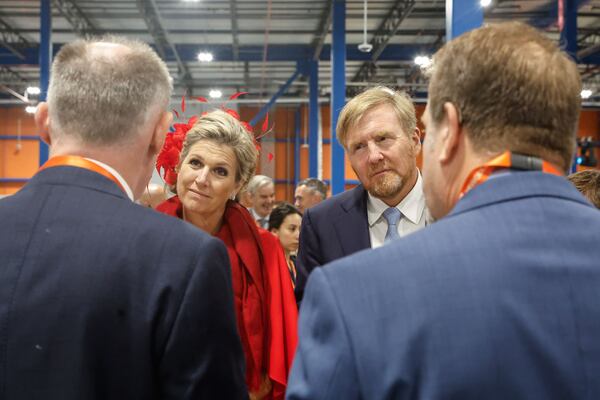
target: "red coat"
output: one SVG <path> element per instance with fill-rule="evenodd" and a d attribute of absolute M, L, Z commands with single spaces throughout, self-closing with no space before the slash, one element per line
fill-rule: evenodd
<path fill-rule="evenodd" d="M 248 211 L 237 203 L 229 201 L 224 214 L 222 226 L 216 236 L 224 242 L 227 248 L 231 262 L 235 309 L 238 327 L 246 358 L 246 381 L 251 392 L 257 391 L 266 373 L 273 386 L 270 399 L 283 399 L 297 341 L 297 311 L 292 284 L 283 250 L 277 238 L 268 231 L 258 228 Z M 182 205 L 176 195 L 161 204 L 156 210 L 182 219 Z"/>

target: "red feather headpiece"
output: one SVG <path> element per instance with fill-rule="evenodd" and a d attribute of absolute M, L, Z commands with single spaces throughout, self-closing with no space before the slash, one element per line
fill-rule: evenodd
<path fill-rule="evenodd" d="M 187 133 L 195 124 L 198 120 L 198 116 L 193 116 L 185 123 L 177 123 L 173 124 L 173 131 L 167 133 L 164 144 L 157 158 L 156 165 L 157 171 L 167 184 L 174 185 L 177 178 L 176 168 L 179 162 L 180 155 Z M 221 109 L 235 118 L 239 120 L 253 140 L 258 151 L 260 151 L 260 145 L 254 135 L 251 125 L 247 121 L 242 121 L 239 114 L 234 110 L 227 108 L 223 105 Z M 267 132 L 268 126 L 268 113 L 262 127 L 263 133 L 261 137 Z M 229 97 L 228 101 L 235 99 L 242 95 L 247 94 L 247 92 L 239 92 Z M 185 94 L 181 103 L 181 111 L 185 113 Z M 196 100 L 204 103 L 208 103 L 207 99 L 203 97 L 197 97 Z M 175 110 L 173 110 L 178 119 L 180 114 Z M 269 161 L 273 160 L 272 154 L 269 154 Z M 203 112 L 202 116 L 208 114 L 208 112 Z"/>

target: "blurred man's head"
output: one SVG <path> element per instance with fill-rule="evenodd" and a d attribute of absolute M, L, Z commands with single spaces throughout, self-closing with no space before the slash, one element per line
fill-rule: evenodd
<path fill-rule="evenodd" d="M 252 198 L 253 210 L 262 218 L 269 216 L 273 207 L 275 199 L 275 191 L 273 179 L 264 175 L 256 175 L 251 178 L 248 184 L 247 190 L 251 197 Z"/>
<path fill-rule="evenodd" d="M 166 65 L 150 47 L 143 43 L 116 37 L 107 37 L 94 40 L 80 40 L 64 45 L 54 58 L 46 103 L 40 103 L 36 118 L 43 139 L 51 145 L 51 155 L 69 154 L 91 157 L 108 163 L 120 172 L 131 187 L 137 198 L 150 178 L 156 156 L 161 147 L 172 118 L 167 110 L 172 90 L 172 84 Z M 125 164 L 130 168 L 122 168 Z"/>
<path fill-rule="evenodd" d="M 600 170 L 585 170 L 574 173 L 568 176 L 568 178 L 581 193 L 593 204 L 600 209 Z"/>
<path fill-rule="evenodd" d="M 138 203 L 143 206 L 156 209 L 160 204 L 166 200 L 167 200 L 168 195 L 166 186 L 155 183 L 149 183 L 146 188 L 142 194 L 138 199 Z"/>
<path fill-rule="evenodd" d="M 327 185 L 322 181 L 316 178 L 309 178 L 299 182 L 296 188 L 294 197 L 295 205 L 300 211 L 302 213 L 307 209 L 323 201 L 327 196 Z"/>
<path fill-rule="evenodd" d="M 536 30 L 521 23 L 505 23 L 489 25 L 464 34 L 448 43 L 435 54 L 430 74 L 429 97 L 423 120 L 426 126 L 423 155 L 424 189 L 428 206 L 434 218 L 442 218 L 453 208 L 458 199 L 461 186 L 472 169 L 507 151 L 540 158 L 566 171 L 570 166 L 575 147 L 575 134 L 579 115 L 581 83 L 577 67 L 552 41 Z"/>
<path fill-rule="evenodd" d="M 416 118 L 414 106 L 406 93 L 397 92 L 385 87 L 376 87 L 367 90 L 349 101 L 340 114 L 336 130 L 338 140 L 345 148 L 351 165 L 365 189 L 372 195 L 380 199 L 390 206 L 396 206 L 412 189 L 418 177 L 416 159 L 421 147 L 419 130 L 416 126 Z"/>

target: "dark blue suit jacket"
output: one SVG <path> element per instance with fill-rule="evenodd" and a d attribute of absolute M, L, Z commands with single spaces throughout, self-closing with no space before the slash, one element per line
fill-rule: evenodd
<path fill-rule="evenodd" d="M 296 297 L 301 300 L 308 275 L 317 267 L 354 253 L 371 247 L 367 211 L 367 192 L 361 184 L 352 189 L 330 198 L 305 211 L 302 221 L 297 262 L 297 272 Z"/>
<path fill-rule="evenodd" d="M 242 398 L 246 396 L 243 355 L 235 323 L 229 261 L 224 245 L 190 225 L 135 204 L 111 181 L 91 171 L 72 167 L 55 167 L 41 171 L 18 193 L 0 201 L 0 398 L 4 400 L 23 399 L 157 399 Z"/>
<path fill-rule="evenodd" d="M 600 399 L 600 212 L 592 206 L 563 178 L 536 172 L 520 172 L 494 178 L 468 192 L 447 217 L 429 227 L 379 249 L 362 252 L 317 269 L 311 275 L 302 307 L 299 326 L 299 344 L 288 387 L 288 399 L 519 399 Z"/>

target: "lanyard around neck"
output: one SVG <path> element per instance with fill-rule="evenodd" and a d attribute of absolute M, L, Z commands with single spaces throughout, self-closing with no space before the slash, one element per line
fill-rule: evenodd
<path fill-rule="evenodd" d="M 113 174 L 101 166 L 80 156 L 64 155 L 53 157 L 41 166 L 38 172 L 48 168 L 60 166 L 69 166 L 81 168 L 95 172 L 109 179 L 115 183 L 126 193 L 128 193 L 123 186 Z"/>
<path fill-rule="evenodd" d="M 468 191 L 488 180 L 494 171 L 506 168 L 520 170 L 539 171 L 555 175 L 562 176 L 563 174 L 559 169 L 552 164 L 548 162 L 536 157 L 513 153 L 508 150 L 500 155 L 484 164 L 473 169 L 469 174 L 463 184 L 459 195 L 459 199 L 463 197 Z"/>

